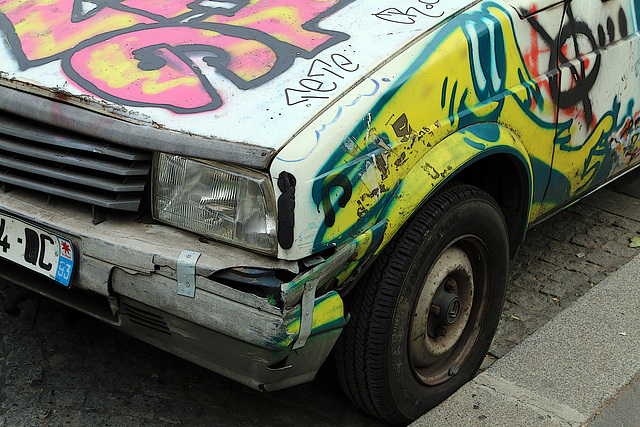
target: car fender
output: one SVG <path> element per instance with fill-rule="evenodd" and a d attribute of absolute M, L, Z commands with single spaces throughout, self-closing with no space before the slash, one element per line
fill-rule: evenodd
<path fill-rule="evenodd" d="M 519 138 L 510 129 L 495 123 L 481 123 L 466 127 L 448 136 L 426 153 L 413 167 L 397 186 L 394 196 L 380 216 L 388 222 L 383 239 L 376 253 L 380 252 L 400 228 L 412 215 L 422 205 L 444 185 L 454 179 L 461 172 L 476 162 L 489 156 L 500 154 L 508 154 L 521 163 L 525 170 L 528 181 L 526 187 L 528 191 L 526 212 L 528 217 L 533 189 L 532 164 L 526 150 Z"/>

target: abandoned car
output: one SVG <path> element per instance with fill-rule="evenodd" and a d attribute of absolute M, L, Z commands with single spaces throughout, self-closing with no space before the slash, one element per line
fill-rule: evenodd
<path fill-rule="evenodd" d="M 450 395 L 474 375 L 490 345 L 503 305 L 509 262 L 530 227 L 636 165 L 640 115 L 638 61 L 639 2 L 628 0 L 254 0 L 0 0 L 0 277 L 78 309 L 128 333 L 256 389 L 276 390 L 312 380 L 331 352 L 345 393 L 362 409 L 391 422 L 408 423 Z"/>

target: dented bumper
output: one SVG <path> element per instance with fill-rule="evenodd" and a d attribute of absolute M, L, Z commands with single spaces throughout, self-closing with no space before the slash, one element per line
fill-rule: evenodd
<path fill-rule="evenodd" d="M 55 299 L 100 319 L 136 337 L 252 387 L 273 390 L 311 380 L 332 348 L 345 322 L 342 301 L 337 292 L 328 290 L 316 295 L 317 284 L 325 283 L 346 260 L 347 251 L 306 274 L 299 274 L 297 262 L 278 260 L 215 242 L 202 241 L 195 235 L 162 225 L 135 222 L 135 216 L 118 216 L 93 226 L 91 211 L 85 205 L 66 202 L 49 202 L 22 189 L 0 194 L 0 204 L 4 213 L 46 229 L 72 242 L 76 253 L 76 264 L 70 287 L 66 288 L 26 269 L 4 262 L 0 269 L 0 277 Z M 218 282 L 214 273 L 238 267 L 284 271 L 295 280 L 282 286 L 283 293 L 278 307 L 271 299 Z M 192 264 L 196 290 L 189 295 L 179 294 L 180 256 L 185 250 L 197 253 L 197 262 Z M 315 283 L 312 297 L 304 293 L 304 283 Z"/>

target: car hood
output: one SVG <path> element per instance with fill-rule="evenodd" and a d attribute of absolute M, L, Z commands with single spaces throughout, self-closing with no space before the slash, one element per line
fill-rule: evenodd
<path fill-rule="evenodd" d="M 277 151 L 309 122 L 343 94 L 413 41 L 469 4 L 471 0 L 359 0 L 181 0 L 166 2 L 147 0 L 52 0 L 45 3 L 35 0 L 0 0 L 0 29 L 9 43 L 0 43 L 0 85 L 56 99 L 126 121 L 207 139 L 245 144 Z M 175 144 L 189 144 L 188 139 L 182 138 Z"/>

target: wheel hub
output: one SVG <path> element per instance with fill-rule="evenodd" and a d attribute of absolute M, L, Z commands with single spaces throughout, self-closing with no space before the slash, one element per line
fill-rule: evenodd
<path fill-rule="evenodd" d="M 461 314 L 461 308 L 462 304 L 457 292 L 457 282 L 451 277 L 447 277 L 443 283 L 439 287 L 435 295 L 430 309 L 430 313 L 428 317 L 427 332 L 431 339 L 441 335 L 442 331 L 446 331 L 446 328 L 454 324 Z"/>
<path fill-rule="evenodd" d="M 448 373 L 450 366 L 440 366 L 448 358 L 448 354 L 456 347 L 467 326 L 472 307 L 474 290 L 473 269 L 470 259 L 464 250 L 456 246 L 452 246 L 443 253 L 433 266 L 424 283 L 414 314 L 411 330 L 411 355 L 414 368 L 425 383 L 440 382 L 444 380 L 439 372 Z M 432 379 L 432 371 L 438 379 Z"/>

